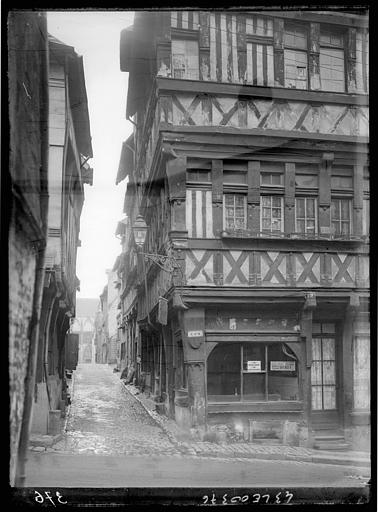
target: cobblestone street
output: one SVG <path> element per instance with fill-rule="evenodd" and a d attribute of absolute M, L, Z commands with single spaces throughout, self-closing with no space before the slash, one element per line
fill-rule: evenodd
<path fill-rule="evenodd" d="M 72 403 L 68 414 L 66 430 L 63 439 L 54 445 L 54 450 L 70 453 L 81 453 L 129 455 L 173 455 L 179 452 L 171 442 L 164 431 L 155 423 L 140 404 L 125 388 L 119 377 L 119 373 L 113 373 L 108 365 L 80 364 L 74 375 L 72 395 Z"/>

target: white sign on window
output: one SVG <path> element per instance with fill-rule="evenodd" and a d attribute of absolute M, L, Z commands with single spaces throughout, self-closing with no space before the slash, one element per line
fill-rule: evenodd
<path fill-rule="evenodd" d="M 195 331 L 188 331 L 188 337 L 202 337 L 203 335 L 203 330 L 199 330 Z"/>
<path fill-rule="evenodd" d="M 271 361 L 270 364 L 270 370 L 277 371 L 295 371 L 295 361 Z"/>
<path fill-rule="evenodd" d="M 247 370 L 250 371 L 261 371 L 261 361 L 247 361 Z"/>

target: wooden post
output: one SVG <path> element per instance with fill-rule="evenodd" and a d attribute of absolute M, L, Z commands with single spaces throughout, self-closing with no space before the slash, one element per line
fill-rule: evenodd
<path fill-rule="evenodd" d="M 283 40 L 284 34 L 284 20 L 276 18 L 273 20 L 274 26 L 274 78 L 276 87 L 284 87 L 284 44 Z"/>
<path fill-rule="evenodd" d="M 256 234 L 260 231 L 260 161 L 248 161 L 248 181 L 247 214 L 247 228 Z"/>
<path fill-rule="evenodd" d="M 206 81 L 210 80 L 210 13 L 206 11 L 201 11 L 199 14 L 200 25 L 199 34 L 199 72 L 200 80 Z"/>
<path fill-rule="evenodd" d="M 331 168 L 334 157 L 333 153 L 324 153 L 319 172 L 319 233 L 330 235 L 331 233 L 331 218 L 330 214 L 331 196 Z"/>
<path fill-rule="evenodd" d="M 293 233 L 295 230 L 295 163 L 285 163 L 285 209 L 284 228 L 285 234 Z"/>
<path fill-rule="evenodd" d="M 320 23 L 310 23 L 310 42 L 309 65 L 310 87 L 311 90 L 317 90 L 321 89 L 320 74 Z"/>
<path fill-rule="evenodd" d="M 351 93 L 355 93 L 357 91 L 356 68 L 356 28 L 351 27 L 348 28 L 347 43 L 347 92 Z"/>
<path fill-rule="evenodd" d="M 223 229 L 223 207 L 222 209 L 223 201 L 223 160 L 212 160 L 211 179 L 212 177 L 212 194 L 213 216 L 213 231 L 215 237 L 219 237 Z"/>

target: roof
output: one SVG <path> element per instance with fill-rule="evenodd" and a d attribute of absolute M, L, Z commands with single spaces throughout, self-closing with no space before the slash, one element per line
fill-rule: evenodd
<path fill-rule="evenodd" d="M 127 175 L 132 173 L 133 169 L 134 157 L 134 134 L 131 134 L 126 141 L 123 142 L 122 146 L 120 159 L 119 166 L 116 179 L 116 185 L 126 178 Z"/>
<path fill-rule="evenodd" d="M 50 56 L 64 63 L 66 72 L 68 76 L 68 87 L 70 99 L 70 104 L 76 139 L 79 152 L 86 157 L 92 158 L 93 154 L 90 129 L 88 105 L 85 81 L 83 61 L 83 57 L 78 55 L 72 46 L 66 44 L 50 34 L 48 34 L 49 45 L 51 50 Z"/>
<path fill-rule="evenodd" d="M 95 298 L 76 298 L 76 317 L 92 317 L 94 318 L 99 308 L 99 299 Z"/>

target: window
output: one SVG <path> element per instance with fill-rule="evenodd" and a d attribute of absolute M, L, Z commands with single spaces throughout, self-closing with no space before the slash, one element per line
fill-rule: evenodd
<path fill-rule="evenodd" d="M 199 79 L 199 58 L 198 41 L 194 40 L 178 39 L 172 39 L 172 68 L 173 78 L 197 80 Z"/>
<path fill-rule="evenodd" d="M 335 235 L 349 235 L 351 232 L 351 200 L 347 199 L 332 199 L 331 204 L 331 213 L 332 233 Z"/>
<path fill-rule="evenodd" d="M 211 180 L 211 172 L 207 170 L 201 169 L 192 169 L 187 171 L 187 181 L 202 182 L 210 182 Z"/>
<path fill-rule="evenodd" d="M 273 45 L 257 43 L 258 42 L 247 43 L 247 83 L 259 86 L 274 86 L 274 58 Z"/>
<path fill-rule="evenodd" d="M 313 234 L 317 233 L 317 200 L 314 198 L 302 197 L 304 198 L 296 198 L 295 201 L 296 230 L 296 232 Z"/>
<path fill-rule="evenodd" d="M 296 173 L 295 179 L 295 183 L 296 187 L 301 188 L 318 188 L 318 176 L 315 174 L 298 174 Z"/>
<path fill-rule="evenodd" d="M 321 89 L 323 90 L 337 92 L 345 92 L 345 80 L 344 57 L 344 42 L 343 33 L 327 30 L 321 30 L 320 37 L 320 73 Z"/>
<path fill-rule="evenodd" d="M 271 186 L 269 185 L 276 186 L 282 186 L 283 184 L 283 174 L 279 173 L 271 173 L 261 172 L 260 177 L 261 185 L 264 186 Z"/>
<path fill-rule="evenodd" d="M 213 350 L 209 356 L 207 364 L 207 389 L 209 401 L 262 401 L 299 400 L 298 379 L 298 361 L 291 349 L 283 343 L 228 343 L 226 344 L 218 344 Z"/>
<path fill-rule="evenodd" d="M 261 221 L 262 231 L 269 232 L 283 232 L 283 198 L 279 196 L 261 196 Z"/>
<path fill-rule="evenodd" d="M 224 194 L 224 229 L 231 230 L 246 229 L 246 196 L 241 194 Z"/>
<path fill-rule="evenodd" d="M 303 27 L 286 23 L 285 25 L 284 40 L 284 65 L 285 87 L 299 89 L 308 89 L 308 71 L 307 42 L 307 32 L 306 27 Z"/>

